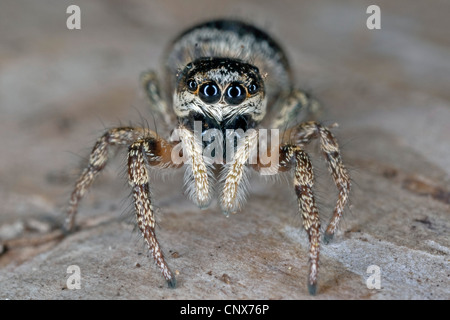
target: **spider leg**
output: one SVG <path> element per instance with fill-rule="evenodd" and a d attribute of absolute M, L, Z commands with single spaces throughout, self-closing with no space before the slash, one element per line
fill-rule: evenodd
<path fill-rule="evenodd" d="M 278 172 L 289 171 L 293 166 L 294 172 L 293 182 L 298 202 L 299 212 L 302 217 L 303 225 L 308 234 L 310 246 L 309 251 L 309 262 L 308 289 L 311 295 L 315 295 L 317 283 L 318 268 L 320 245 L 320 228 L 319 213 L 316 204 L 313 192 L 314 178 L 313 166 L 307 153 L 303 151 L 301 147 L 297 145 L 287 144 L 282 144 L 279 149 L 279 159 Z M 265 166 L 259 162 L 253 165 L 253 169 L 260 172 Z"/>
<path fill-rule="evenodd" d="M 348 201 L 348 198 L 351 186 L 351 181 L 348 173 L 342 161 L 338 144 L 336 139 L 330 131 L 330 130 L 316 122 L 312 121 L 303 123 L 299 126 L 293 129 L 290 134 L 294 134 L 294 138 L 297 143 L 302 146 L 307 145 L 313 138 L 320 138 L 321 149 L 327 161 L 329 170 L 332 176 L 339 193 L 337 202 L 331 219 L 327 227 L 324 237 L 325 243 L 328 243 L 333 237 L 343 213 L 344 208 Z"/>
<path fill-rule="evenodd" d="M 314 174 L 312 164 L 308 155 L 304 152 L 300 146 L 289 144 L 285 144 L 280 147 L 278 172 L 289 171 L 293 165 L 294 171 L 294 177 L 293 182 L 298 201 L 299 211 L 302 217 L 303 225 L 308 234 L 310 246 L 309 251 L 309 262 L 308 289 L 311 295 L 315 295 L 317 283 L 318 268 L 320 245 L 320 228 L 319 213 L 316 204 L 313 192 L 314 178 Z M 259 162 L 252 167 L 258 172 L 264 167 Z"/>
<path fill-rule="evenodd" d="M 154 209 L 151 200 L 149 181 L 149 176 L 147 166 L 158 162 L 163 151 L 167 156 L 171 151 L 171 147 L 162 149 L 162 141 L 154 137 L 148 137 L 136 141 L 129 147 L 128 156 L 128 171 L 129 183 L 132 188 L 136 217 L 139 228 L 144 238 L 155 261 L 160 269 L 170 288 L 176 288 L 176 279 L 166 263 L 155 234 L 155 224 Z"/>
<path fill-rule="evenodd" d="M 171 157 L 172 145 L 159 137 L 152 131 L 140 128 L 123 127 L 109 130 L 97 141 L 91 153 L 88 166 L 83 171 L 80 177 L 77 181 L 69 203 L 67 211 L 66 230 L 70 231 L 74 226 L 75 217 L 78 205 L 83 196 L 96 177 L 105 166 L 108 159 L 108 150 L 110 146 L 119 145 L 130 145 L 128 153 L 128 170 L 129 182 L 133 189 L 133 195 L 138 225 L 141 232 L 154 258 L 161 270 L 170 287 L 175 287 L 176 283 L 173 275 L 165 262 L 159 245 L 154 232 L 155 222 L 153 208 L 150 199 L 149 183 L 148 178 L 147 165 L 167 167 L 168 166 L 177 167 L 171 161 Z"/>
<path fill-rule="evenodd" d="M 282 129 L 286 127 L 290 127 L 290 122 L 295 121 L 295 119 L 309 119 L 317 117 L 321 111 L 321 107 L 318 101 L 311 97 L 311 95 L 299 89 L 295 88 L 289 91 L 285 96 L 279 100 L 280 105 L 273 108 L 277 113 L 268 125 L 268 128 L 278 129 Z"/>
<path fill-rule="evenodd" d="M 108 151 L 110 146 L 123 145 L 128 145 L 130 144 L 139 137 L 145 134 L 147 130 L 141 128 L 123 127 L 107 130 L 97 141 L 91 152 L 88 165 L 82 172 L 75 185 L 75 187 L 71 195 L 67 211 L 67 216 L 64 227 L 66 231 L 70 231 L 74 228 L 75 218 L 79 203 L 86 192 L 97 176 L 106 165 L 108 158 Z"/>
<path fill-rule="evenodd" d="M 161 92 L 160 85 L 156 72 L 152 71 L 148 71 L 141 73 L 140 78 L 141 83 L 149 100 L 151 110 L 163 121 L 166 128 L 171 128 L 171 124 L 176 123 L 172 113 Z"/>
<path fill-rule="evenodd" d="M 294 172 L 294 186 L 298 200 L 299 210 L 302 215 L 304 228 L 308 233 L 310 245 L 309 258 L 310 267 L 308 281 L 308 287 L 310 294 L 314 295 L 316 292 L 317 279 L 320 244 L 320 226 L 319 215 L 312 190 L 314 182 L 314 175 L 312 165 L 308 155 L 298 147 L 293 150 L 295 163 Z"/>

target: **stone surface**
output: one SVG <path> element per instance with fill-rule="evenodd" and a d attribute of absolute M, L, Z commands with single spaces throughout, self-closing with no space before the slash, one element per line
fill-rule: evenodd
<path fill-rule="evenodd" d="M 68 1 L 16 1 L 2 1 L 0 13 L 0 206 L 0 299 L 310 299 L 306 286 L 308 240 L 297 214 L 293 190 L 286 180 L 268 182 L 255 176 L 252 181 L 248 203 L 241 212 L 228 218 L 222 215 L 215 204 L 205 210 L 199 210 L 183 196 L 182 173 L 154 176 L 154 198 L 158 207 L 158 235 L 169 264 L 177 274 L 178 289 L 168 289 L 135 229 L 124 172 L 124 152 L 119 152 L 84 201 L 78 217 L 79 232 L 62 239 L 59 227 L 71 187 L 95 140 L 105 128 L 124 123 L 152 123 L 138 81 L 139 73 L 146 69 L 157 69 L 165 46 L 180 30 L 197 22 L 220 16 L 248 19 L 272 33 L 286 49 L 295 68 L 298 84 L 312 91 L 325 105 L 324 124 L 340 123 L 336 133 L 354 182 L 350 207 L 333 242 L 322 246 L 317 299 L 450 299 L 450 249 L 450 94 L 448 88 L 450 80 L 449 2 L 437 1 L 432 6 L 422 1 L 377 1 L 382 13 L 381 30 L 367 30 L 366 25 L 368 1 L 283 1 L 282 5 L 272 1 L 129 1 L 123 8 L 118 1 L 75 1 L 82 9 L 81 30 L 67 30 L 66 23 Z M 337 193 L 315 146 L 309 148 L 318 172 L 317 193 L 323 224 L 329 219 Z M 66 285 L 69 265 L 79 265 L 81 272 L 81 290 L 69 290 Z M 370 265 L 380 266 L 381 289 L 367 289 L 366 282 Z"/>

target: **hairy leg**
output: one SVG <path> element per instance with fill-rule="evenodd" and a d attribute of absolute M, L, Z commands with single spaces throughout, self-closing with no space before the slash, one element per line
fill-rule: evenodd
<path fill-rule="evenodd" d="M 132 191 L 136 215 L 138 226 L 157 264 L 161 270 L 170 287 L 175 287 L 176 283 L 175 278 L 165 262 L 158 242 L 155 235 L 155 223 L 154 212 L 150 197 L 150 190 L 148 176 L 147 166 L 176 167 L 178 165 L 173 164 L 171 158 L 172 145 L 159 137 L 152 131 L 140 128 L 123 127 L 109 130 L 97 141 L 91 153 L 88 166 L 83 171 L 74 188 L 67 211 L 68 215 L 66 225 L 67 231 L 73 228 L 78 205 L 83 196 L 87 190 L 92 184 L 95 178 L 106 165 L 108 158 L 108 151 L 110 146 L 123 145 L 130 145 L 128 153 L 128 172 L 129 182 L 132 187 Z"/>
<path fill-rule="evenodd" d="M 82 172 L 75 185 L 75 187 L 71 195 L 67 211 L 67 216 L 65 224 L 65 228 L 68 232 L 73 229 L 76 215 L 79 203 L 86 192 L 106 164 L 108 159 L 108 153 L 110 146 L 124 145 L 128 145 L 141 136 L 155 134 L 147 130 L 141 128 L 123 127 L 107 130 L 97 141 L 91 152 L 88 165 Z"/>
<path fill-rule="evenodd" d="M 294 186 L 298 201 L 299 211 L 302 217 L 304 227 L 308 234 L 310 243 L 309 256 L 309 264 L 308 287 L 310 294 L 314 295 L 316 292 L 320 244 L 320 228 L 319 213 L 315 202 L 315 198 L 313 193 L 314 177 L 313 168 L 309 157 L 300 147 L 291 145 L 285 145 L 280 148 L 280 169 L 285 170 L 289 169 L 293 162 L 294 170 Z"/>
<path fill-rule="evenodd" d="M 132 188 L 136 217 L 138 226 L 151 253 L 154 259 L 161 271 L 170 288 L 176 287 L 176 279 L 166 263 L 155 234 L 155 223 L 154 210 L 151 199 L 147 164 L 156 160 L 159 141 L 157 139 L 149 137 L 135 142 L 129 147 L 128 156 L 128 171 L 129 183 Z"/>
<path fill-rule="evenodd" d="M 294 141 L 302 147 L 309 143 L 312 139 L 318 138 L 320 139 L 321 149 L 327 161 L 329 170 L 332 176 L 339 193 L 337 202 L 331 219 L 327 227 L 324 237 L 324 241 L 327 243 L 331 240 L 337 228 L 345 207 L 347 203 L 351 185 L 350 177 L 342 161 L 338 144 L 336 139 L 327 127 L 325 127 L 316 122 L 312 121 L 303 123 L 299 126 L 292 129 L 287 136 L 293 138 Z"/>

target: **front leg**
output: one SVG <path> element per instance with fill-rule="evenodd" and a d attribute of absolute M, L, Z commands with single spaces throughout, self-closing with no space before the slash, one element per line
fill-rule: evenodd
<path fill-rule="evenodd" d="M 76 183 L 70 198 L 69 206 L 67 208 L 67 216 L 65 226 L 66 231 L 71 231 L 74 227 L 75 219 L 80 201 L 95 179 L 105 166 L 108 160 L 108 151 L 111 146 L 129 145 L 135 140 L 144 135 L 157 135 L 147 129 L 128 127 L 121 127 L 109 130 L 98 139 L 90 155 L 88 166 L 83 171 Z"/>
<path fill-rule="evenodd" d="M 321 148 L 328 163 L 329 170 L 332 176 L 339 193 L 338 199 L 333 214 L 333 216 L 328 225 L 325 233 L 324 240 L 327 243 L 331 240 L 335 233 L 347 202 L 351 186 L 351 181 L 348 173 L 342 161 L 338 144 L 336 139 L 329 129 L 314 121 L 305 122 L 297 126 L 290 127 L 290 122 L 296 119 L 301 115 L 307 115 L 307 118 L 315 118 L 320 113 L 321 109 L 320 104 L 312 97 L 308 94 L 298 89 L 292 89 L 280 103 L 278 114 L 269 125 L 270 128 L 290 128 L 283 133 L 283 143 L 289 143 L 293 140 L 296 145 L 303 147 L 313 139 L 319 138 L 321 143 Z"/>
<path fill-rule="evenodd" d="M 150 197 L 150 190 L 148 176 L 147 165 L 164 167 L 177 167 L 181 166 L 173 163 L 171 157 L 172 145 L 159 137 L 152 131 L 140 128 L 123 127 L 109 130 L 97 141 L 91 153 L 88 166 L 83 171 L 74 188 L 67 211 L 67 219 L 65 228 L 69 230 L 73 229 L 78 206 L 84 194 L 92 184 L 96 177 L 106 165 L 108 158 L 108 151 L 111 146 L 122 145 L 130 145 L 128 153 L 128 172 L 129 182 L 133 189 L 133 196 L 138 226 L 157 264 L 161 270 L 170 287 L 175 287 L 176 283 L 173 275 L 165 262 L 154 231 L 155 225 L 154 212 Z"/>
<path fill-rule="evenodd" d="M 160 147 L 161 142 L 154 138 L 147 138 L 136 141 L 129 147 L 128 158 L 128 172 L 129 184 L 131 184 L 137 222 L 138 226 L 151 253 L 154 259 L 171 289 L 176 287 L 176 281 L 175 277 L 169 268 L 165 260 L 155 234 L 155 224 L 154 209 L 152 203 L 150 194 L 149 177 L 147 165 L 155 161 L 159 161 L 158 157 L 162 152 L 170 154 L 171 150 L 167 145 L 165 149 Z"/>
<path fill-rule="evenodd" d="M 338 199 L 331 219 L 327 227 L 324 237 L 325 243 L 328 243 L 334 235 L 337 229 L 339 222 L 342 217 L 344 209 L 348 201 L 351 184 L 351 180 L 347 170 L 344 165 L 341 158 L 339 146 L 336 139 L 329 129 L 314 121 L 306 122 L 287 131 L 285 135 L 286 140 L 293 140 L 299 145 L 303 147 L 308 144 L 314 139 L 318 138 L 320 141 L 321 149 L 328 164 L 328 168 L 331 174 L 338 191 Z"/>
<path fill-rule="evenodd" d="M 319 213 L 316 204 L 313 192 L 314 180 L 314 176 L 313 167 L 309 157 L 305 151 L 298 145 L 284 144 L 279 147 L 279 160 L 278 171 L 283 172 L 288 171 L 293 169 L 293 183 L 297 197 L 299 212 L 302 217 L 303 225 L 308 234 L 310 246 L 309 251 L 309 271 L 307 284 L 310 295 L 315 295 L 317 283 L 318 268 L 320 245 L 320 228 Z M 256 171 L 260 172 L 265 166 L 259 161 L 252 166 Z"/>
<path fill-rule="evenodd" d="M 298 201 L 299 211 L 302 217 L 304 227 L 308 234 L 310 243 L 309 256 L 309 266 L 308 287 L 310 294 L 315 295 L 317 283 L 318 268 L 320 245 L 320 228 L 319 213 L 316 204 L 313 192 L 314 178 L 314 174 L 312 165 L 308 155 L 299 146 L 287 145 L 280 148 L 280 170 L 285 170 L 290 168 L 292 161 L 294 166 L 294 186 Z"/>

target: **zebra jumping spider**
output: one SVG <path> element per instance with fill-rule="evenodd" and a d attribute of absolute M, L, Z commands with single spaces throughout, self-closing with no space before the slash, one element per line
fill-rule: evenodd
<path fill-rule="evenodd" d="M 110 146 L 128 146 L 128 178 L 132 191 L 134 206 L 138 227 L 155 261 L 170 287 L 176 287 L 176 280 L 165 260 L 155 234 L 155 217 L 150 192 L 151 183 L 148 172 L 150 166 L 165 169 L 185 167 L 185 177 L 188 194 L 192 201 L 201 208 L 208 207 L 213 197 L 213 185 L 219 184 L 219 201 L 222 211 L 227 215 L 239 210 L 245 199 L 245 186 L 249 169 L 261 172 L 268 167 L 257 155 L 251 163 L 252 150 L 276 150 L 277 158 L 270 165 L 273 169 L 270 174 L 290 171 L 304 227 L 309 237 L 309 271 L 307 283 L 310 294 L 316 293 L 320 244 L 320 229 L 319 214 L 313 192 L 314 174 L 310 158 L 303 148 L 314 139 L 319 139 L 321 148 L 338 191 L 338 197 L 334 212 L 324 234 L 324 241 L 328 242 L 334 235 L 346 205 L 350 189 L 350 177 L 342 162 L 337 141 L 329 129 L 314 121 L 301 122 L 317 107 L 317 102 L 307 94 L 294 87 L 292 72 L 285 54 L 277 43 L 267 34 L 258 28 L 242 22 L 229 20 L 214 20 L 196 26 L 184 32 L 170 45 L 165 66 L 167 93 L 162 92 L 156 73 L 149 71 L 141 75 L 142 84 L 150 101 L 151 111 L 160 118 L 159 124 L 171 129 L 177 127 L 178 139 L 165 139 L 150 129 L 137 127 L 121 127 L 110 129 L 99 138 L 91 152 L 88 165 L 82 172 L 71 195 L 65 227 L 69 231 L 73 229 L 79 202 L 96 177 L 106 165 Z M 213 143 L 227 140 L 230 130 L 242 130 L 235 137 L 240 141 L 236 144 L 233 139 L 230 157 L 230 148 L 211 151 L 209 158 L 204 152 Z M 258 138 L 261 127 L 284 131 L 277 141 L 265 146 Z M 203 139 L 211 130 L 219 134 L 208 142 Z M 211 161 L 211 157 L 218 158 L 225 161 Z"/>

